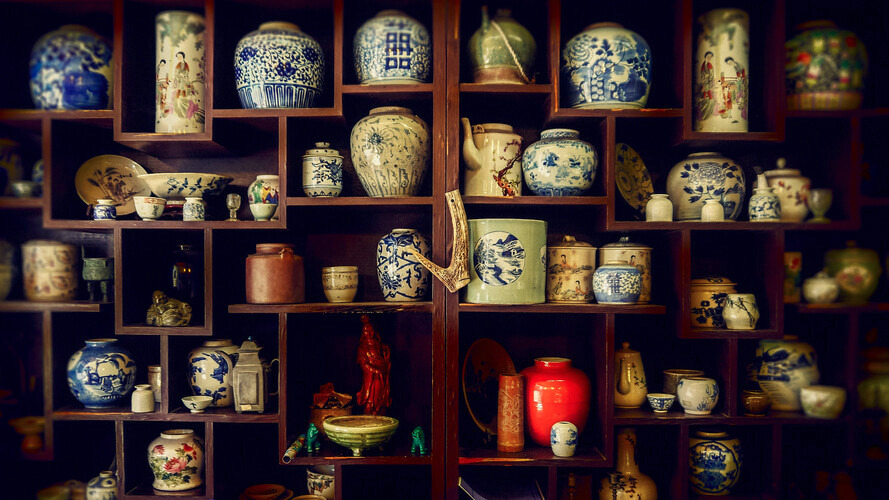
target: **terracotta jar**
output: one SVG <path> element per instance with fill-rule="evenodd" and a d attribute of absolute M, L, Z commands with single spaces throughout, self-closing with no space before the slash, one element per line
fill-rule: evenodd
<path fill-rule="evenodd" d="M 256 244 L 256 253 L 246 257 L 246 303 L 301 303 L 305 301 L 305 283 L 303 258 L 293 252 L 293 244 L 275 243 Z"/>
<path fill-rule="evenodd" d="M 617 435 L 617 451 L 615 461 L 615 471 L 601 479 L 598 496 L 600 500 L 624 499 L 657 500 L 657 488 L 653 479 L 640 472 L 637 460 L 636 446 L 637 440 L 635 430 L 631 428 L 621 428 Z"/>
<path fill-rule="evenodd" d="M 614 399 L 616 408 L 639 408 L 645 403 L 648 392 L 645 374 L 640 352 L 629 348 L 629 342 L 622 342 L 622 348 L 615 351 L 615 376 Z"/>
<path fill-rule="evenodd" d="M 535 359 L 533 366 L 524 369 L 521 373 L 525 378 L 526 421 L 529 434 L 535 443 L 546 447 L 550 447 L 550 432 L 554 423 L 561 421 L 567 421 L 576 425 L 578 433 L 582 433 L 589 415 L 591 392 L 589 377 L 582 371 L 572 367 L 570 359 L 558 357 L 542 357 Z"/>

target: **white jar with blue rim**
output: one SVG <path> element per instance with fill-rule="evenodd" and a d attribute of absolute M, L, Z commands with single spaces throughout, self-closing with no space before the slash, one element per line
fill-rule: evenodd
<path fill-rule="evenodd" d="M 396 10 L 384 10 L 363 24 L 356 32 L 353 43 L 353 52 L 356 74 L 360 84 L 412 84 L 428 82 L 431 72 L 431 39 L 427 30 L 423 25 L 403 12 Z"/>
<path fill-rule="evenodd" d="M 598 159 L 595 148 L 589 143 L 580 139 L 578 130 L 570 129 L 549 129 L 541 132 L 541 139 L 527 147 L 522 158 L 523 174 L 526 185 L 534 194 L 544 196 L 576 196 L 585 194 L 592 186 L 596 175 Z"/>

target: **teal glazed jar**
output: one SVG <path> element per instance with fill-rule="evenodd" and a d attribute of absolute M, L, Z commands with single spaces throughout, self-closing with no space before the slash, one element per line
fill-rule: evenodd
<path fill-rule="evenodd" d="M 353 55 L 356 74 L 360 84 L 412 84 L 428 82 L 430 77 L 432 52 L 430 35 L 421 23 L 398 10 L 384 10 L 363 24 L 356 32 L 353 43 Z"/>
<path fill-rule="evenodd" d="M 465 301 L 471 303 L 494 304 L 536 304 L 545 302 L 546 288 L 546 245 L 547 223 L 541 220 L 511 219 L 470 219 L 469 224 L 470 247 L 469 254 L 471 279 L 466 288 Z"/>
<path fill-rule="evenodd" d="M 471 37 L 468 44 L 469 59 L 473 70 L 474 83 L 493 84 L 529 84 L 536 56 L 536 43 L 531 33 L 511 17 L 511 11 L 507 9 L 498 9 L 493 19 L 489 19 L 487 7 L 482 6 L 482 25 Z"/>

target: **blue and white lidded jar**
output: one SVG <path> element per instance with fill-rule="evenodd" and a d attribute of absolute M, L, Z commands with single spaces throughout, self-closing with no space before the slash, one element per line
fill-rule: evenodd
<path fill-rule="evenodd" d="M 116 208 L 112 199 L 98 199 L 96 203 L 93 207 L 93 220 L 115 220 L 117 216 Z"/>
<path fill-rule="evenodd" d="M 188 357 L 188 368 L 190 384 L 194 395 L 209 396 L 213 398 L 211 406 L 219 407 L 232 406 L 234 402 L 232 383 L 232 370 L 238 358 L 238 346 L 234 345 L 230 339 L 206 340 L 201 346 L 192 350 Z"/>
<path fill-rule="evenodd" d="M 430 130 L 427 124 L 407 108 L 394 106 L 371 108 L 369 115 L 358 121 L 352 129 L 350 136 L 351 160 L 362 185 L 369 197 L 393 197 L 416 196 L 419 192 L 429 166 L 429 158 L 431 154 Z"/>
<path fill-rule="evenodd" d="M 589 26 L 582 32 L 568 41 L 562 53 L 561 82 L 563 94 L 563 105 L 577 108 L 636 109 L 645 107 L 649 95 L 651 76 L 651 52 L 648 44 L 641 36 L 616 23 L 597 23 Z"/>
<path fill-rule="evenodd" d="M 234 60 L 236 87 L 243 108 L 305 108 L 314 107 L 323 91 L 325 75 L 325 61 L 322 48 L 316 40 L 301 31 L 297 25 L 287 22 L 266 22 L 240 40 L 235 50 Z"/>
<path fill-rule="evenodd" d="M 427 238 L 414 229 L 396 228 L 386 235 L 379 241 L 376 254 L 376 263 L 378 279 L 385 301 L 420 301 L 424 299 L 431 288 L 431 274 L 408 249 L 412 248 L 427 258 L 431 257 L 431 249 Z"/>
<path fill-rule="evenodd" d="M 110 338 L 86 339 L 86 345 L 71 356 L 67 365 L 67 379 L 69 387 L 74 397 L 88 408 L 105 408 L 117 405 L 134 386 L 137 367 L 129 351 L 118 345 L 118 339 Z"/>
<path fill-rule="evenodd" d="M 326 142 L 315 142 L 316 149 L 308 149 L 302 159 L 302 184 L 305 194 L 310 197 L 336 197 L 341 193 L 343 186 L 343 158 L 336 149 L 330 149 L 330 144 Z"/>
<path fill-rule="evenodd" d="M 667 191 L 673 202 L 674 213 L 673 220 L 680 221 L 700 220 L 702 216 L 701 212 L 706 201 L 712 199 L 720 202 L 723 207 L 725 220 L 736 220 L 741 213 L 746 191 L 745 179 L 742 167 L 732 160 L 714 152 L 702 152 L 692 154 L 672 167 L 667 178 Z"/>
<path fill-rule="evenodd" d="M 183 221 L 205 221 L 206 204 L 201 197 L 186 197 L 183 207 Z"/>
<path fill-rule="evenodd" d="M 701 377 L 691 377 L 680 380 L 677 386 L 677 396 L 681 405 L 686 413 L 694 415 L 709 415 L 718 402 L 719 392 L 719 387 L 715 380 L 711 378 Z"/>
<path fill-rule="evenodd" d="M 563 457 L 570 457 L 575 454 L 578 438 L 578 432 L 577 428 L 573 423 L 566 421 L 559 421 L 552 425 L 550 436 L 550 444 L 553 452 L 556 456 Z"/>
<path fill-rule="evenodd" d="M 31 95 L 37 109 L 110 109 L 113 86 L 112 51 L 110 43 L 92 30 L 84 26 L 74 25 L 64 25 L 57 30 L 46 34 L 37 41 L 32 50 L 29 64 Z"/>
<path fill-rule="evenodd" d="M 524 180 L 530 190 L 537 195 L 548 196 L 576 196 L 585 194 L 594 183 L 598 162 L 595 148 L 589 143 L 579 139 L 579 131 L 570 129 L 549 129 L 541 132 L 541 139 L 526 148 L 522 158 Z"/>
<path fill-rule="evenodd" d="M 384 10 L 363 24 L 356 32 L 353 43 L 353 51 L 356 74 L 360 84 L 412 84 L 428 82 L 430 76 L 432 52 L 430 35 L 421 23 L 398 10 Z"/>
<path fill-rule="evenodd" d="M 692 492 L 703 495 L 728 495 L 739 479 L 743 460 L 743 451 L 739 439 L 718 428 L 697 430 L 689 441 L 689 479 Z"/>
<path fill-rule="evenodd" d="M 593 288 L 597 303 L 614 305 L 637 304 L 642 290 L 642 274 L 640 270 L 624 261 L 613 260 L 599 266 L 596 270 L 593 277 Z"/>

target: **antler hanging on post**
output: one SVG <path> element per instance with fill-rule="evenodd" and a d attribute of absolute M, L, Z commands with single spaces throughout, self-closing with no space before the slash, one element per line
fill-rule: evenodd
<path fill-rule="evenodd" d="M 470 279 L 468 259 L 468 250 L 469 242 L 468 225 L 464 206 L 458 190 L 454 190 L 444 194 L 448 204 L 454 237 L 453 252 L 450 265 L 446 268 L 442 268 L 423 256 L 413 248 L 410 248 L 411 253 L 417 258 L 419 262 L 441 281 L 450 292 L 455 292 L 469 283 Z"/>

